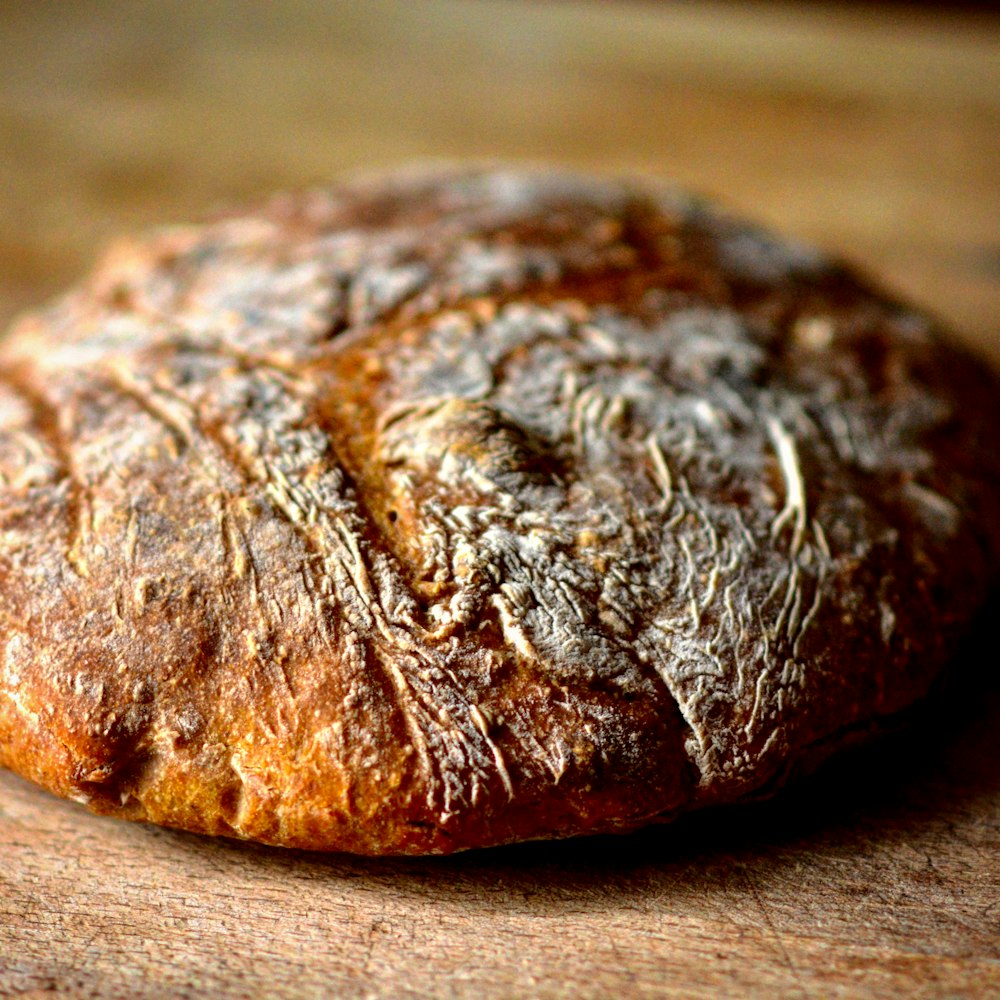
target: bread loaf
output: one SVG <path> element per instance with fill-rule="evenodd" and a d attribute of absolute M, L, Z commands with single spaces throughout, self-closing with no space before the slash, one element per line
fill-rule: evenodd
<path fill-rule="evenodd" d="M 273 844 L 364 853 L 436 853 L 526 839 L 629 830 L 697 807 L 767 794 L 794 772 L 923 696 L 996 579 L 1000 553 L 998 381 L 940 335 L 931 320 L 877 291 L 843 265 L 655 183 L 597 180 L 544 171 L 450 170 L 396 175 L 278 199 L 198 226 L 168 228 L 116 247 L 77 290 L 19 322 L 0 343 L 0 764 L 102 813 Z"/>

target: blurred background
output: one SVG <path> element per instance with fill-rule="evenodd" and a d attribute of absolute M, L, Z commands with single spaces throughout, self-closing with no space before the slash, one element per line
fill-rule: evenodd
<path fill-rule="evenodd" d="M 850 257 L 948 321 L 965 340 L 1000 364 L 1000 23 L 995 4 L 948 7 L 929 4 L 572 2 L 568 0 L 156 0 L 0 0 L 0 326 L 21 308 L 45 299 L 81 274 L 107 238 L 139 225 L 186 220 L 266 191 L 317 184 L 358 169 L 381 168 L 416 158 L 494 158 L 563 164 L 596 171 L 653 173 L 719 198 L 745 214 Z"/>

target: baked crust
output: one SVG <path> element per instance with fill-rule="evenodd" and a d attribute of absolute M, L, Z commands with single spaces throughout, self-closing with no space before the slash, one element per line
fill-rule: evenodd
<path fill-rule="evenodd" d="M 405 174 L 277 199 L 255 209 L 117 246 L 79 289 L 16 325 L 0 346 L 0 763 L 101 813 L 283 845 L 374 854 L 440 852 L 525 839 L 622 830 L 777 787 L 789 770 L 924 695 L 995 579 L 1000 550 L 996 380 L 937 334 L 931 321 L 874 290 L 845 267 L 655 184 L 598 180 L 540 171 L 454 170 Z"/>

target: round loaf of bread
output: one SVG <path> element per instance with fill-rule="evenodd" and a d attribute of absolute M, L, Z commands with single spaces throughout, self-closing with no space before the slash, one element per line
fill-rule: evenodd
<path fill-rule="evenodd" d="M 278 199 L 203 225 L 165 229 L 115 248 L 82 287 L 20 322 L 0 343 L 0 764 L 102 813 L 273 844 L 368 853 L 436 853 L 519 840 L 632 829 L 698 807 L 767 794 L 798 768 L 877 726 L 925 694 L 996 579 L 1000 553 L 999 385 L 980 365 L 941 340 L 930 320 L 876 291 L 841 264 L 654 183 L 607 181 L 545 171 L 452 170 L 408 173 Z"/>

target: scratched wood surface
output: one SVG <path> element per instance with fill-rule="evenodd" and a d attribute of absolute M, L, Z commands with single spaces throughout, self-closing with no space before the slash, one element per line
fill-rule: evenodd
<path fill-rule="evenodd" d="M 1000 363 L 1000 28 L 988 15 L 813 5 L 520 3 L 510 0 L 183 2 L 1 0 L 0 5 L 0 323 L 78 277 L 105 239 L 137 225 L 183 219 L 270 189 L 316 183 L 349 169 L 384 166 L 415 157 L 500 157 L 670 175 L 766 222 L 849 255 L 944 318 L 985 357 Z M 697 817 L 628 838 L 530 845 L 445 859 L 376 861 L 286 852 L 100 819 L 0 772 L 0 996 L 162 997 L 567 996 L 1000 996 L 1000 672 L 988 617 L 955 670 L 963 679 L 902 734 L 834 764 L 772 803 Z"/>

